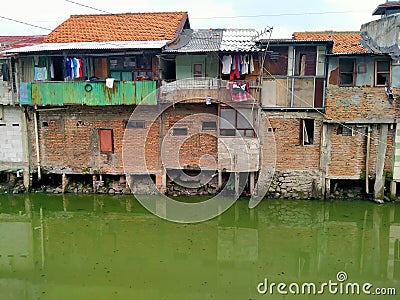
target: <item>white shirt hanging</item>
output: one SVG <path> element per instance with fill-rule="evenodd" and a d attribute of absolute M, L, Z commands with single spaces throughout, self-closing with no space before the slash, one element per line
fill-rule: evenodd
<path fill-rule="evenodd" d="M 106 78 L 106 86 L 111 89 L 112 87 L 113 89 L 114 80 L 116 79 L 112 78 Z"/>
<path fill-rule="evenodd" d="M 222 70 L 222 74 L 230 74 L 232 63 L 232 56 L 230 55 L 224 55 L 222 59 L 222 66 L 223 64 Z"/>

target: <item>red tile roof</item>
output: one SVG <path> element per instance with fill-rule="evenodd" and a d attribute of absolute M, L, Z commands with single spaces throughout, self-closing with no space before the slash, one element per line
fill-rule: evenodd
<path fill-rule="evenodd" d="M 174 39 L 183 28 L 188 18 L 187 12 L 160 12 L 158 13 L 138 13 L 116 14 L 77 15 L 73 15 L 48 35 L 44 42 L 49 43 L 80 42 L 95 42 L 118 41 L 147 41 L 170 40 Z"/>
<path fill-rule="evenodd" d="M 363 46 L 360 42 L 362 39 L 361 33 L 358 31 L 313 31 L 311 32 L 294 32 L 292 37 L 296 40 L 329 40 L 334 42 L 332 53 L 344 53 L 348 54 L 353 53 L 365 53 L 369 50 Z"/>
<path fill-rule="evenodd" d="M 33 36 L 0 36 L 0 51 L 8 50 L 9 49 L 14 48 L 18 48 L 26 46 L 30 46 L 32 45 L 41 43 L 44 40 L 45 36 L 37 35 Z M 7 54 L 1 53 L 0 52 L 0 57 L 7 56 Z"/>

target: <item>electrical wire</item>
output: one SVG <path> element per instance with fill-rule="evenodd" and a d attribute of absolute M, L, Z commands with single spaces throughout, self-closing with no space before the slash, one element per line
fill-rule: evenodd
<path fill-rule="evenodd" d="M 51 29 L 44 27 L 33 24 L 26 22 L 10 18 L 2 16 L 0 16 L 1 19 L 3 19 L 11 21 L 22 24 L 29 26 L 38 28 L 43 29 L 48 31 L 52 31 L 54 29 Z"/>
<path fill-rule="evenodd" d="M 292 13 L 271 14 L 251 15 L 238 16 L 214 17 L 206 17 L 190 18 L 193 19 L 224 19 L 247 18 L 272 17 L 292 16 L 313 15 L 338 14 L 352 13 L 357 12 L 359 13 L 361 11 L 335 11 L 331 12 L 314 12 Z M 48 28 L 22 21 L 2 16 L 0 16 L 1 19 L 3 19 L 18 23 L 37 28 L 49 31 L 54 30 Z M 69 0 L 64 0 L 77 5 L 95 10 L 104 13 L 109 14 L 113 14 L 113 13 L 80 3 Z M 286 91 L 291 94 L 301 102 L 307 104 L 306 100 L 302 98 L 295 94 L 285 86 Z M 349 126 L 342 122 L 331 120 L 335 123 L 354 131 L 353 128 Z M 208 46 L 212 43 L 217 43 L 223 46 L 223 43 L 219 43 L 208 38 Z M 326 114 L 317 109 L 313 107 L 314 110 L 326 118 Z M 269 76 L 273 76 L 266 68 L 265 66 L 262 66 L 262 70 L 269 74 Z M 360 131 L 354 130 L 358 133 L 364 136 L 367 136 Z M 386 145 L 388 144 L 380 140 L 377 141 Z M 280 85 L 284 86 L 279 82 L 276 83 Z M 244 49 L 236 49 L 239 51 Z M 225 46 L 229 46 L 227 43 Z M 370 138 L 373 140 L 375 138 Z M 272 30 L 272 27 L 269 28 Z M 20 40 L 23 41 L 23 39 Z"/>

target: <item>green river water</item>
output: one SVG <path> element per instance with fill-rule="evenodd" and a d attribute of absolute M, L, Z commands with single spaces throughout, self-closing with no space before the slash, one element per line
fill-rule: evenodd
<path fill-rule="evenodd" d="M 240 199 L 222 214 L 211 220 L 194 224 L 179 224 L 160 219 L 147 211 L 132 196 L 66 195 L 27 194 L 23 195 L 0 195 L 0 300 L 51 299 L 61 300 L 122 299 L 376 299 L 400 299 L 400 203 L 388 203 L 381 205 L 368 201 L 311 201 L 265 200 L 253 209 L 248 209 L 248 199 Z"/>

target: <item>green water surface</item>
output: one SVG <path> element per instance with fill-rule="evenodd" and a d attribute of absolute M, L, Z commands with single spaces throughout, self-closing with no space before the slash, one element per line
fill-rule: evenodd
<path fill-rule="evenodd" d="M 248 199 L 240 199 L 228 210 L 214 219 L 196 224 L 179 224 L 160 219 L 147 211 L 132 196 L 62 195 L 27 194 L 23 195 L 0 195 L 0 300 L 51 299 L 61 300 L 66 299 L 237 299 L 400 299 L 400 203 L 389 203 L 379 205 L 369 201 L 311 201 L 265 200 L 253 210 L 248 208 Z M 356 284 L 361 288 L 370 282 L 369 295 L 360 290 L 357 296 Z M 376 295 L 377 291 L 393 294 L 395 289 L 396 295 Z"/>

